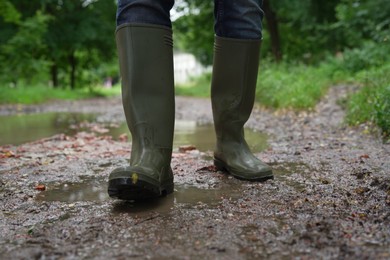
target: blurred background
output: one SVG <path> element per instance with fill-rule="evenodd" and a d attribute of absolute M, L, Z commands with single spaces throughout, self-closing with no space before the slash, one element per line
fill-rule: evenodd
<path fill-rule="evenodd" d="M 389 137 L 390 130 L 390 2 L 386 0 L 330 0 L 326 1 L 304 0 L 297 1 L 285 0 L 264 0 L 264 32 L 256 100 L 263 106 L 275 109 L 312 109 L 329 88 L 344 85 L 356 86 L 347 99 L 339 101 L 347 111 L 346 121 L 352 125 L 366 123 L 374 124 L 380 128 L 384 137 Z M 56 99 L 73 99 L 119 95 L 119 71 L 114 37 L 116 1 L 111 0 L 0 0 L 0 104 L 31 104 Z M 174 37 L 176 91 L 178 95 L 185 95 L 205 97 L 209 96 L 213 41 L 213 1 L 197 0 L 177 0 L 172 14 Z"/>

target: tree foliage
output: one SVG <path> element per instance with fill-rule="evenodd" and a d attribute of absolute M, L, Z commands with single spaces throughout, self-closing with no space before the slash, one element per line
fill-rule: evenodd
<path fill-rule="evenodd" d="M 183 0 L 181 1 L 177 1 L 176 7 L 176 11 L 182 15 L 173 23 L 173 25 L 175 40 L 175 44 L 177 44 L 179 49 L 188 51 L 192 53 L 204 64 L 212 64 L 212 54 L 214 37 L 213 30 L 213 5 L 212 1 L 194 0 Z"/>
<path fill-rule="evenodd" d="M 19 13 L 9 0 L 2 0 L 0 3 L 0 15 L 3 19 L 5 22 L 14 23 L 18 23 L 20 19 L 21 14 Z"/>
<path fill-rule="evenodd" d="M 342 32 L 344 40 L 347 46 L 352 47 L 359 47 L 362 41 L 371 40 L 383 44 L 389 44 L 390 32 L 390 2 L 386 0 L 357 0 L 353 1 L 349 0 L 342 0 L 339 5 L 336 6 L 336 11 L 337 21 L 333 26 Z"/>
<path fill-rule="evenodd" d="M 390 23 L 390 2 L 386 0 L 331 0 L 327 1 L 305 0 L 298 1 L 282 0 L 275 1 L 264 0 L 266 15 L 264 21 L 263 55 L 272 56 L 277 60 L 281 60 L 282 54 L 285 60 L 302 60 L 308 63 L 315 62 L 322 59 L 326 54 L 339 52 L 352 47 L 361 47 L 369 41 L 388 45 L 390 31 L 389 27 Z M 178 10 L 184 15 L 174 22 L 175 31 L 181 35 L 176 38 L 181 42 L 177 45 L 184 50 L 192 52 L 204 63 L 210 64 L 212 60 L 212 54 L 210 44 L 213 38 L 212 21 L 213 6 L 211 1 L 197 1 L 181 0 L 185 7 L 183 12 L 183 5 L 179 5 Z"/>
<path fill-rule="evenodd" d="M 114 36 L 116 4 L 114 0 L 1 0 L 0 5 L 0 82 L 16 85 L 20 82 L 31 82 L 35 81 L 48 82 L 55 86 L 76 88 L 100 80 L 104 75 L 113 77 L 116 72 L 114 66 L 106 65 L 116 60 Z M 327 1 L 305 0 L 298 1 L 282 0 L 275 1 L 264 0 L 265 17 L 264 22 L 263 56 L 268 56 L 276 60 L 296 60 L 312 63 L 322 60 L 326 55 L 344 52 L 344 57 L 350 60 L 351 71 L 366 65 L 377 64 L 388 58 L 390 27 L 390 2 L 386 0 L 331 0 Z M 213 1 L 195 0 L 176 0 L 176 12 L 180 14 L 173 24 L 176 50 L 192 52 L 203 64 L 211 64 L 214 34 L 213 25 Z"/>
<path fill-rule="evenodd" d="M 42 0 L 38 1 L 24 0 L 12 0 L 0 3 L 0 10 L 5 10 L 0 18 L 0 25 L 2 29 L 0 33 L 0 55 L 1 63 L 0 68 L 3 72 L 12 71 L 12 76 L 8 73 L 1 73 L 8 76 L 6 80 L 10 80 L 16 84 L 19 80 L 29 81 L 35 74 L 42 78 L 42 74 L 50 75 L 50 80 L 54 86 L 70 86 L 74 88 L 83 83 L 89 83 L 95 80 L 91 73 L 85 72 L 95 69 L 103 63 L 112 61 L 115 56 L 114 34 L 115 24 L 115 14 L 116 6 L 114 0 L 99 0 L 95 1 L 85 0 L 68 0 L 64 1 L 54 0 Z"/>
<path fill-rule="evenodd" d="M 43 57 L 47 51 L 47 46 L 43 39 L 44 34 L 47 33 L 47 25 L 51 17 L 42 13 L 41 11 L 37 11 L 35 15 L 27 18 L 22 21 L 18 22 L 19 28 L 13 36 L 5 44 L 1 46 L 1 52 L 2 54 L 1 59 L 3 66 L 4 77 L 7 77 L 8 80 L 16 84 L 19 78 L 23 78 L 29 82 L 33 79 L 34 75 L 38 74 L 48 66 L 48 62 Z"/>

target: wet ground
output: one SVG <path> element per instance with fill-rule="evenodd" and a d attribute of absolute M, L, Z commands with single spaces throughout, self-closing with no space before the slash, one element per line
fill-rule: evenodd
<path fill-rule="evenodd" d="M 2 116 L 0 118 L 4 123 L 0 131 L 0 145 L 5 145 L 10 144 L 17 145 L 34 141 L 57 134 L 64 134 L 72 136 L 82 131 L 93 132 L 100 136 L 110 136 L 115 140 L 120 140 L 124 138 L 131 143 L 131 136 L 126 123 L 122 122 L 118 123 L 110 122 L 96 123 L 98 115 L 92 114 L 72 113 L 66 112 L 52 113 L 21 114 Z M 190 145 L 200 151 L 210 151 L 214 149 L 215 139 L 214 126 L 211 124 L 198 124 L 196 120 L 175 120 L 175 126 L 174 149 L 181 147 Z M 250 147 L 253 152 L 259 152 L 267 148 L 267 135 L 250 129 L 246 127 L 245 134 Z"/>
<path fill-rule="evenodd" d="M 175 150 L 172 163 L 175 176 L 175 193 L 159 200 L 141 203 L 115 201 L 106 196 L 106 183 L 109 172 L 114 168 L 127 163 L 130 149 L 127 131 L 122 124 L 124 119 L 119 99 L 59 102 L 36 106 L 0 106 L 0 208 L 0 259 L 88 258 L 151 259 L 299 259 L 328 258 L 390 259 L 390 144 L 386 144 L 373 134 L 370 126 L 348 127 L 343 123 L 344 112 L 337 104 L 348 94 L 349 88 L 341 86 L 333 89 L 312 112 L 271 111 L 260 108 L 255 109 L 247 125 L 252 131 L 246 131 L 257 156 L 274 167 L 275 180 L 259 183 L 241 181 L 216 171 L 212 164 L 212 142 L 211 111 L 208 99 L 177 98 Z M 40 116 L 42 121 L 38 124 L 31 118 Z M 33 134 L 35 128 L 42 136 Z"/>

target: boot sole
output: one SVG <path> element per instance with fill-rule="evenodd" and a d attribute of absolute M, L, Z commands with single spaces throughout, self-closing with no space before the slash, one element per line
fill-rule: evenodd
<path fill-rule="evenodd" d="M 110 197 L 122 200 L 130 200 L 135 201 L 140 200 L 144 200 L 166 196 L 174 191 L 174 186 L 173 181 L 167 184 L 163 185 L 157 185 L 142 179 L 141 174 L 140 177 L 136 184 L 134 184 L 132 178 L 117 178 L 109 180 L 108 187 L 108 193 Z"/>
<path fill-rule="evenodd" d="M 218 170 L 229 174 L 238 179 L 243 180 L 257 182 L 262 182 L 270 179 L 274 179 L 274 177 L 272 171 L 260 172 L 259 173 L 259 174 L 263 174 L 265 176 L 261 176 L 253 178 L 247 178 L 240 175 L 240 172 L 237 172 L 230 169 L 228 165 L 221 160 L 216 158 L 214 158 L 214 165 L 217 169 Z"/>

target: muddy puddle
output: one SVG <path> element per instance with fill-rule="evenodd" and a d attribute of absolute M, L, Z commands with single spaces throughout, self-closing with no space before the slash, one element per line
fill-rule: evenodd
<path fill-rule="evenodd" d="M 0 145 L 10 144 L 17 145 L 37 140 L 43 138 L 49 137 L 53 135 L 61 133 L 69 134 L 73 134 L 76 132 L 69 127 L 84 121 L 92 121 L 96 116 L 90 114 L 70 113 L 42 113 L 38 114 L 26 114 L 6 116 L 0 116 Z"/>
<path fill-rule="evenodd" d="M 233 179 L 226 179 L 223 184 L 216 188 L 201 188 L 195 185 L 183 184 L 175 184 L 175 192 L 165 197 L 158 200 L 148 201 L 141 203 L 125 202 L 109 198 L 107 191 L 107 180 L 100 177 L 82 177 L 80 182 L 48 183 L 45 191 L 40 192 L 35 198 L 38 201 L 55 201 L 71 203 L 87 201 L 100 203 L 98 202 L 112 201 L 114 206 L 114 211 L 119 213 L 122 212 L 147 212 L 150 210 L 160 212 L 166 212 L 175 207 L 195 207 L 198 205 L 205 205 L 209 207 L 216 207 L 223 198 L 228 198 L 237 199 L 241 197 L 244 186 L 249 182 L 238 182 Z M 276 180 L 283 183 L 299 192 L 305 189 L 305 184 L 296 180 L 295 176 L 307 174 L 310 170 L 307 165 L 296 163 L 289 163 L 273 167 Z"/>
<path fill-rule="evenodd" d="M 151 211 L 156 212 L 168 212 L 175 207 L 195 207 L 199 205 L 204 205 L 210 207 L 216 207 L 223 198 L 239 198 L 242 185 L 235 183 L 231 183 L 217 189 L 207 189 L 185 184 L 176 184 L 174 193 L 162 198 L 158 200 L 154 200 L 141 202 L 126 202 L 110 198 L 107 193 L 107 180 L 100 178 L 100 179 L 90 177 L 86 178 L 82 178 L 81 182 L 73 183 L 72 182 L 47 184 L 45 190 L 36 195 L 35 199 L 40 202 L 44 201 L 49 202 L 55 201 L 71 203 L 87 201 L 100 203 L 98 202 L 113 201 L 113 212 L 120 213 L 147 213 Z"/>
<path fill-rule="evenodd" d="M 126 124 L 116 125 L 112 125 L 96 124 L 96 115 L 75 113 L 43 113 L 41 114 L 17 115 L 0 117 L 1 126 L 0 129 L 0 145 L 10 144 L 17 145 L 62 133 L 69 135 L 73 135 L 79 131 L 95 131 L 99 135 L 111 135 L 114 139 L 118 139 L 125 132 L 130 139 L 130 134 Z M 192 145 L 201 151 L 208 151 L 214 149 L 215 137 L 213 125 L 198 125 L 195 121 L 177 120 L 175 123 L 175 129 L 174 148 L 185 145 Z M 267 136 L 264 134 L 245 129 L 246 138 L 253 152 L 259 152 L 267 148 Z"/>

